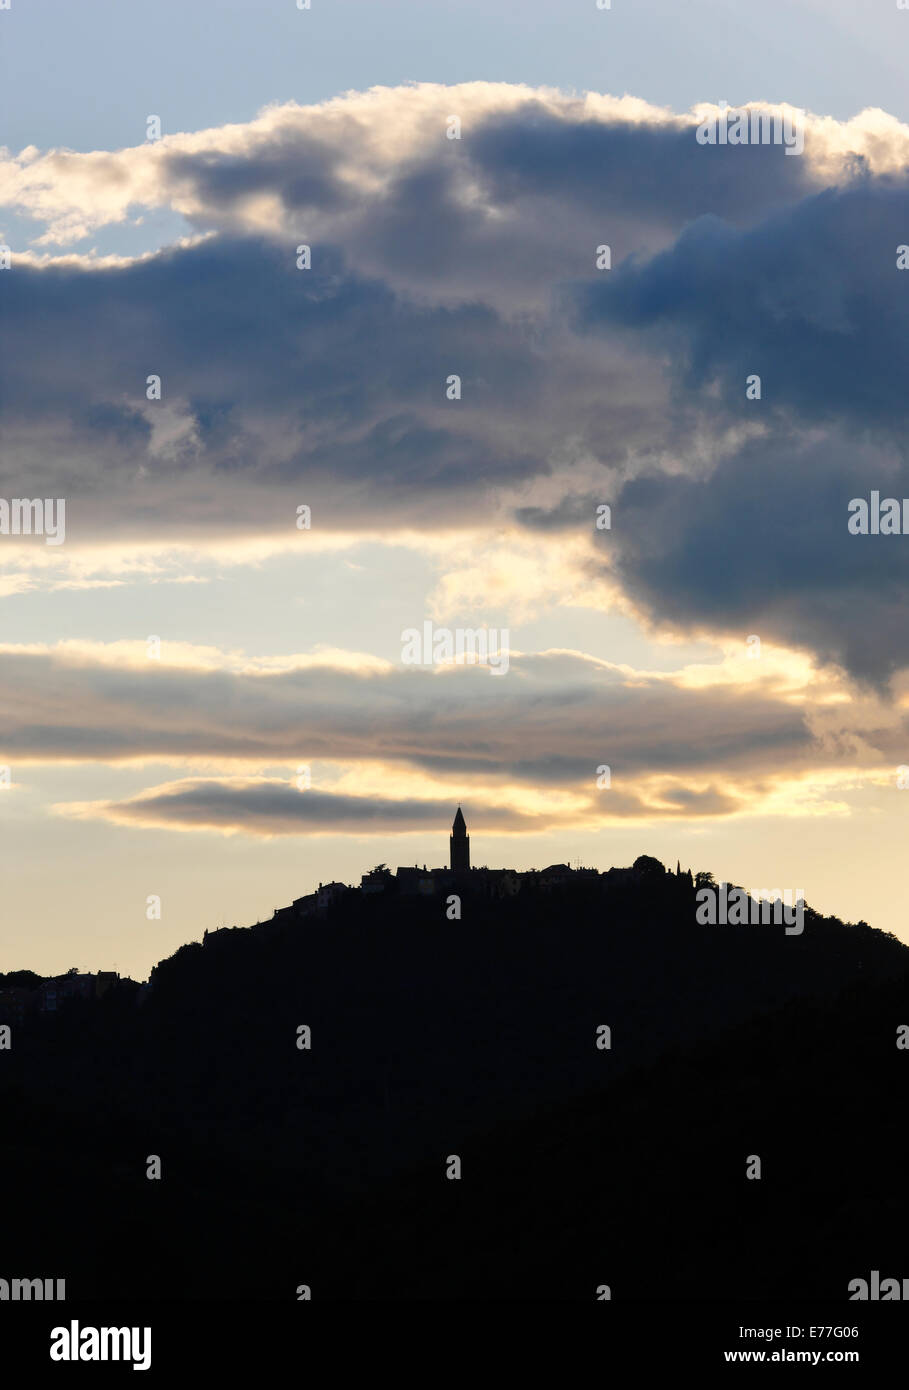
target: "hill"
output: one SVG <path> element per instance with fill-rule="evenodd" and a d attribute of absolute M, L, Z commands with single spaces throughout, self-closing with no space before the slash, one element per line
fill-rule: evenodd
<path fill-rule="evenodd" d="M 804 934 L 788 936 L 780 925 L 699 926 L 690 883 L 656 875 L 609 891 L 583 881 L 499 901 L 465 896 L 461 921 L 449 921 L 438 899 L 345 896 L 322 918 L 217 933 L 161 962 L 146 993 L 131 984 L 23 1027 L 0 1065 L 1 1163 L 18 1203 L 5 1236 L 6 1259 L 68 1279 L 73 1296 L 102 1296 L 114 1289 L 161 1297 L 284 1297 L 302 1281 L 338 1297 L 527 1297 L 527 1286 L 585 1298 L 592 1282 L 616 1283 L 636 1296 L 722 1297 L 734 1269 L 736 1294 L 780 1284 L 779 1293 L 837 1292 L 845 1265 L 880 1267 L 905 1211 L 898 1173 L 898 1113 L 904 1097 L 905 1054 L 895 1048 L 896 1027 L 909 1021 L 909 950 L 887 935 L 806 912 Z M 743 1178 L 746 1155 L 761 1154 L 766 1169 L 759 1183 Z M 445 1180 L 446 1158 L 457 1153 L 464 1164 L 461 1181 Z M 161 1156 L 162 1180 L 147 1180 L 146 1158 Z M 801 1259 L 779 1258 L 782 1234 Z M 312 1030 L 309 1050 L 297 1047 L 301 1024 Z M 596 1046 L 605 1024 L 612 1046 Z"/>

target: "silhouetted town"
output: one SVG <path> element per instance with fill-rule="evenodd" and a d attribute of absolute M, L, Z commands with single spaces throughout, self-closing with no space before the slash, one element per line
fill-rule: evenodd
<path fill-rule="evenodd" d="M 42 980 L 28 971 L 14 972 L 7 979 L 21 977 L 29 983 L 0 984 L 0 1024 L 16 1025 L 23 1023 L 30 1013 L 53 1014 L 64 1004 L 74 999 L 93 1000 L 101 998 L 109 989 L 121 980 L 118 972 L 80 973 L 77 968 L 72 968 L 62 975 Z"/>
<path fill-rule="evenodd" d="M 362 874 L 359 889 L 340 882 L 320 883 L 315 891 L 296 900 L 288 907 L 276 910 L 272 921 L 288 922 L 296 918 L 324 914 L 345 894 L 440 897 L 459 890 L 490 899 L 512 897 L 524 891 L 548 891 L 579 880 L 598 880 L 611 885 L 635 881 L 646 875 L 666 872 L 661 862 L 650 856 L 640 856 L 630 868 L 612 868 L 606 871 L 560 863 L 538 870 L 517 871 L 509 868 L 472 867 L 470 861 L 470 840 L 462 810 L 459 805 L 452 825 L 448 868 L 436 868 L 416 865 L 398 867 L 394 873 L 383 863 Z M 694 885 L 691 870 L 683 871 L 678 865 L 676 874 Z"/>
<path fill-rule="evenodd" d="M 448 867 L 399 866 L 394 873 L 382 862 L 363 874 L 358 887 L 336 881 L 319 884 L 315 890 L 274 911 L 273 918 L 256 923 L 252 930 L 281 927 L 309 918 L 324 918 L 340 901 L 382 895 L 386 898 L 444 898 L 452 892 L 490 900 L 512 898 L 520 894 L 545 894 L 574 883 L 613 888 L 668 874 L 661 862 L 650 856 L 640 855 L 631 867 L 606 870 L 556 863 L 543 868 L 520 871 L 509 868 L 471 867 L 470 839 L 462 809 L 458 806 L 451 829 Z M 43 979 L 29 971 L 12 972 L 0 981 L 0 1024 L 19 1025 L 31 1014 L 52 1014 L 70 1000 L 97 1000 L 121 980 L 118 972 L 83 973 L 73 967 L 60 976 Z M 249 929 L 221 927 L 203 931 L 203 945 L 222 932 Z M 695 882 L 690 869 L 683 871 L 678 864 L 674 876 L 693 888 Z M 151 987 L 151 982 L 137 990 L 137 1003 L 143 1003 Z"/>

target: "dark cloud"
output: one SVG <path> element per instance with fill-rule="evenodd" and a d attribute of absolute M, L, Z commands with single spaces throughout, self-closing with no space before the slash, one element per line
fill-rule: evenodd
<path fill-rule="evenodd" d="M 188 154 L 179 151 L 167 152 L 165 160 L 166 177 L 178 193 L 182 188 L 190 190 L 215 213 L 242 205 L 246 199 L 265 193 L 276 195 L 287 209 L 314 208 L 335 211 L 352 207 L 357 201 L 355 189 L 341 175 L 342 149 L 309 134 L 305 140 L 289 132 L 276 134 L 268 144 L 257 148 L 254 157 L 217 150 Z"/>
<path fill-rule="evenodd" d="M 448 826 L 452 815 L 452 800 L 397 799 L 321 791 L 311 787 L 301 791 L 292 784 L 276 782 L 186 779 L 149 790 L 127 800 L 59 806 L 61 812 L 127 824 L 186 830 L 236 830 L 256 835 L 375 834 L 403 833 Z M 745 800 L 711 788 L 701 791 L 674 788 L 660 796 L 658 808 L 632 790 L 610 792 L 608 799 L 591 800 L 581 813 L 554 806 L 539 814 L 526 814 L 506 806 L 491 805 L 484 797 L 473 804 L 462 798 L 471 830 L 493 833 L 538 833 L 567 825 L 593 826 L 600 820 L 637 817 L 686 819 L 730 814 L 745 809 Z"/>
<path fill-rule="evenodd" d="M 531 100 L 513 113 L 484 112 L 459 141 L 427 139 L 362 187 L 350 174 L 351 143 L 362 142 L 363 130 L 339 111 L 330 127 L 304 127 L 292 111 L 244 152 L 164 150 L 159 173 L 165 196 L 194 202 L 198 226 L 218 231 L 213 239 L 122 268 L 18 267 L 4 278 L 3 350 L 5 443 L 0 483 L 9 492 L 23 477 L 70 502 L 70 538 L 143 530 L 157 508 L 160 530 L 282 526 L 304 483 L 323 505 L 322 524 L 344 525 L 380 511 L 403 524 L 445 502 L 447 522 L 473 522 L 485 492 L 547 474 L 564 448 L 622 469 L 633 452 L 648 456 L 695 427 L 682 410 L 661 418 L 660 368 L 616 345 L 606 350 L 577 338 L 561 288 L 580 279 L 595 282 L 594 249 L 603 238 L 606 209 L 615 257 L 664 245 L 705 207 L 737 220 L 795 197 L 809 183 L 804 165 L 773 147 L 734 151 L 699 148 L 691 127 L 579 119 L 569 103 L 562 116 Z M 244 235 L 249 200 L 270 194 L 293 216 L 266 238 Z M 145 401 L 145 380 L 151 372 L 163 377 L 163 409 Z M 313 270 L 295 269 L 297 239 L 313 244 Z M 462 377 L 462 401 L 447 402 L 444 384 L 451 373 Z M 153 438 L 152 424 L 174 410 L 166 440 Z M 125 174 L 112 158 L 108 178 Z"/>
<path fill-rule="evenodd" d="M 197 522 L 285 525 L 306 484 L 337 503 L 321 517 L 348 526 L 352 511 L 406 518 L 443 496 L 458 500 L 463 518 L 475 518 L 483 490 L 548 471 L 547 455 L 563 438 L 560 424 L 534 421 L 535 401 L 550 390 L 544 363 L 524 329 L 507 324 L 488 306 L 428 309 L 400 301 L 389 289 L 344 270 L 340 253 L 321 247 L 313 272 L 296 271 L 293 254 L 264 241 L 218 239 L 121 269 L 90 272 L 20 268 L 11 276 L 0 335 L 5 343 L 3 496 L 18 495 L 26 477 L 33 489 L 68 497 L 72 540 L 108 530 L 111 521 L 128 534 L 137 511 L 158 505 L 161 534 Z M 156 447 L 151 425 L 175 410 L 185 426 L 173 442 Z M 153 372 L 162 378 L 162 402 L 145 401 L 146 377 Z M 462 400 L 446 399 L 446 381 L 453 372 L 462 378 Z"/>
<path fill-rule="evenodd" d="M 828 189 L 749 228 L 736 228 L 714 216 L 702 216 L 683 231 L 672 246 L 645 263 L 627 262 L 606 280 L 584 291 L 584 321 L 608 329 L 631 326 L 650 334 L 652 350 L 667 352 L 685 390 L 696 394 L 718 382 L 728 404 L 742 416 L 786 415 L 827 425 L 834 417 L 878 434 L 900 431 L 909 411 L 903 378 L 906 320 L 905 298 L 909 285 L 897 269 L 897 247 L 905 242 L 909 223 L 909 180 L 863 177 L 846 189 Z M 750 374 L 761 375 L 762 401 L 746 402 L 745 381 Z"/>
<path fill-rule="evenodd" d="M 608 535 L 608 568 L 651 617 L 685 629 L 701 628 L 757 636 L 811 651 L 869 681 L 879 684 L 906 664 L 909 647 L 909 536 L 859 536 L 848 533 L 849 501 L 878 488 L 883 496 L 909 497 L 909 472 L 900 456 L 860 441 L 799 439 L 773 433 L 732 453 L 705 479 L 653 477 L 629 481 L 618 498 L 615 527 Z"/>
<path fill-rule="evenodd" d="M 708 212 L 735 222 L 747 222 L 806 195 L 816 187 L 809 161 L 786 155 L 782 145 L 699 146 L 693 125 L 634 123 L 617 119 L 566 121 L 537 101 L 529 101 L 506 115 L 491 117 L 470 138 L 470 157 L 485 175 L 498 203 L 506 206 L 542 195 L 596 208 L 606 226 L 611 215 L 673 230 Z"/>
<path fill-rule="evenodd" d="M 97 815 L 122 822 L 195 829 L 201 828 L 238 829 L 257 834 L 341 834 L 402 833 L 446 826 L 452 819 L 452 802 L 358 796 L 310 789 L 298 790 L 295 786 L 273 782 L 232 782 L 186 780 L 147 792 L 127 801 L 100 803 L 91 809 Z M 506 809 L 486 806 L 471 815 L 471 824 L 486 830 L 536 830 L 543 827 L 537 819 Z"/>
<path fill-rule="evenodd" d="M 591 498 L 616 506 L 609 555 L 629 593 L 655 617 L 681 626 L 756 631 L 806 647 L 878 682 L 909 662 L 901 539 L 848 537 L 844 507 L 873 488 L 908 496 L 903 373 L 908 276 L 896 270 L 896 247 L 908 240 L 909 179 L 872 175 L 860 159 L 842 159 L 830 188 L 821 186 L 808 132 L 804 157 L 788 157 L 780 146 L 700 147 L 692 125 L 580 114 L 577 103 L 530 99 L 507 112 L 485 109 L 449 142 L 437 122 L 425 140 L 403 140 L 399 160 L 355 163 L 363 128 L 340 107 L 320 125 L 290 109 L 239 153 L 165 151 L 159 171 L 165 194 L 193 202 L 195 222 L 213 237 L 122 268 L 16 267 L 3 275 L 0 494 L 67 497 L 67 540 L 288 529 L 305 500 L 327 528 L 481 525 L 500 497 L 559 472 L 563 497 L 520 505 L 517 521 L 539 531 L 592 527 Z M 248 207 L 265 194 L 275 199 L 275 228 L 251 238 Z M 313 270 L 294 268 L 297 239 L 313 243 Z M 614 270 L 597 272 L 593 248 L 613 245 Z M 145 402 L 148 374 L 162 375 L 162 405 Z M 746 401 L 745 378 L 761 375 L 762 400 Z M 446 378 L 461 376 L 462 400 L 445 400 Z"/>

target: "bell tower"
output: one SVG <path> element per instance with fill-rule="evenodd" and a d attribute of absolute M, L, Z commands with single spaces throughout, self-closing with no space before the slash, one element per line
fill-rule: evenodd
<path fill-rule="evenodd" d="M 459 805 L 454 819 L 450 839 L 450 865 L 452 873 L 467 873 L 470 868 L 469 837 L 462 812 Z"/>

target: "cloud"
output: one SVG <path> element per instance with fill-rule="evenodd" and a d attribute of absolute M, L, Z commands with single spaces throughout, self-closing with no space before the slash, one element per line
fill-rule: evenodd
<path fill-rule="evenodd" d="M 702 147 L 693 135 L 708 106 L 681 115 L 634 100 L 474 82 L 450 88 L 427 84 L 350 94 L 320 105 L 269 107 L 253 121 L 113 152 L 27 151 L 0 159 L 0 199 L 47 225 L 45 245 L 66 243 L 146 207 L 167 207 L 191 224 L 196 238 L 129 262 L 66 256 L 57 263 L 18 257 L 4 278 L 1 495 L 66 496 L 68 549 L 131 541 L 147 545 L 295 538 L 298 505 L 312 506 L 314 535 L 498 532 L 514 519 L 551 548 L 573 531 L 572 566 L 615 590 L 649 622 L 725 635 L 744 626 L 882 684 L 907 665 L 900 539 L 846 537 L 844 505 L 873 488 L 909 496 L 905 443 L 903 279 L 894 260 L 909 221 L 909 129 L 877 110 L 844 122 L 805 115 L 805 155 L 791 159 L 780 146 Z M 438 592 L 477 596 L 483 575 L 464 566 Z M 590 523 L 594 505 L 614 505 L 613 531 L 597 536 Z M 0 565 L 29 545 L 0 537 Z M 745 400 L 745 376 L 761 375 L 761 400 Z M 613 270 L 597 271 L 594 252 L 612 246 Z M 148 375 L 162 377 L 162 401 L 146 400 Z M 312 269 L 296 269 L 299 243 L 312 245 Z M 29 585 L 17 572 L 0 581 L 13 595 Z M 445 138 L 450 115 L 461 118 L 461 140 Z M 459 401 L 445 395 L 453 374 L 462 380 Z"/>
<path fill-rule="evenodd" d="M 455 226 L 456 236 L 441 243 L 437 269 L 452 247 L 479 245 L 494 219 L 535 205 L 587 207 L 590 215 L 635 216 L 641 224 L 671 229 L 707 210 L 738 221 L 800 195 L 806 186 L 833 183 L 848 166 L 859 164 L 878 176 L 900 171 L 909 159 L 909 129 L 883 111 L 869 108 L 846 123 L 802 112 L 806 156 L 782 160 L 777 148 L 698 147 L 692 136 L 700 121 L 718 109 L 706 102 L 680 115 L 635 98 L 586 93 L 580 96 L 517 84 L 474 82 L 448 86 L 423 82 L 350 93 L 316 105 L 280 104 L 267 107 L 252 121 L 191 133 L 166 133 L 161 140 L 117 151 L 27 150 L 0 158 L 0 203 L 48 225 L 45 244 L 68 244 L 94 229 L 124 221 L 140 208 L 168 207 L 203 228 L 245 234 L 294 234 L 303 216 L 321 241 L 363 232 L 378 211 L 387 213 L 371 243 L 376 266 L 404 265 L 412 242 L 428 265 L 438 253 L 398 215 L 447 200 L 450 212 L 480 210 L 486 217 Z M 445 138 L 452 113 L 461 120 L 461 140 Z M 406 248 L 395 245 L 392 230 L 404 233 Z M 770 112 L 790 109 L 752 102 Z"/>
<path fill-rule="evenodd" d="M 875 180 L 863 172 L 844 188 L 828 188 L 743 229 L 713 215 L 701 215 L 682 231 L 672 246 L 645 262 L 631 261 L 607 280 L 582 291 L 587 322 L 609 330 L 630 325 L 652 336 L 652 351 L 674 349 L 671 361 L 680 387 L 694 394 L 718 385 L 727 407 L 745 410 L 745 377 L 756 372 L 762 379 L 760 414 L 773 420 L 797 420 L 802 427 L 836 420 L 888 436 L 904 424 L 908 408 L 900 371 L 905 341 L 902 278 L 897 268 L 897 247 L 905 241 L 909 212 L 909 180 L 904 173 Z"/>
<path fill-rule="evenodd" d="M 510 328 L 487 306 L 430 312 L 397 301 L 387 288 L 344 271 L 340 256 L 328 250 L 312 275 L 296 271 L 291 253 L 262 242 L 218 240 L 111 272 L 18 269 L 10 274 L 2 331 L 16 347 L 5 382 L 7 447 L 0 482 L 4 495 L 20 495 L 21 479 L 28 476 L 30 494 L 67 498 L 67 543 L 80 545 L 117 533 L 167 541 L 209 531 L 296 532 L 298 504 L 311 505 L 315 528 L 343 529 L 381 522 L 403 528 L 434 515 L 444 497 L 462 525 L 474 524 L 487 492 L 549 471 L 548 455 L 563 439 L 557 420 L 542 433 L 532 418 L 535 399 L 549 399 L 553 388 L 528 333 Z M 445 383 L 453 372 L 462 377 L 462 400 L 447 400 Z M 146 377 L 161 377 L 162 401 L 146 401 Z M 592 395 L 595 368 L 585 369 Z M 581 407 L 582 385 L 570 391 Z"/>
<path fill-rule="evenodd" d="M 251 660 L 211 648 L 175 647 L 171 664 L 142 661 L 139 644 L 68 644 L 57 650 L 0 648 L 0 717 L 4 731 L 0 755 L 16 769 L 30 764 L 155 763 L 204 769 L 204 777 L 192 776 L 121 801 L 69 803 L 59 808 L 66 814 L 182 829 L 240 829 L 252 834 L 389 832 L 416 829 L 454 801 L 472 798 L 479 824 L 488 829 L 532 831 L 556 825 L 591 829 L 610 824 L 766 814 L 843 814 L 848 805 L 836 796 L 863 784 L 889 780 L 906 741 L 906 712 L 871 700 L 856 709 L 837 682 L 820 679 L 809 667 L 768 650 L 766 666 L 739 658 L 669 674 L 635 671 L 568 652 L 513 654 L 508 676 L 498 680 L 478 666 L 426 672 L 334 652 Z M 312 767 L 310 793 L 296 790 L 300 767 Z M 604 764 L 611 770 L 610 786 L 597 786 Z M 811 716 L 803 708 L 808 689 L 816 700 Z"/>
<path fill-rule="evenodd" d="M 304 760 L 401 762 L 433 771 L 477 773 L 554 786 L 593 782 L 598 763 L 608 762 L 616 775 L 762 763 L 768 767 L 809 754 L 813 740 L 803 714 L 790 702 L 773 698 L 772 685 L 754 690 L 720 684 L 715 689 L 692 689 L 663 677 L 632 672 L 573 653 L 511 654 L 510 671 L 499 679 L 479 665 L 433 670 L 340 660 L 328 653 L 231 670 L 232 662 L 215 669 L 212 649 L 177 648 L 173 664 L 142 659 L 140 644 L 82 649 L 79 644 L 53 652 L 0 648 L 0 710 L 4 749 L 11 761 L 55 761 L 206 758 L 294 765 Z"/>
<path fill-rule="evenodd" d="M 648 618 L 677 630 L 747 634 L 811 652 L 869 682 L 880 684 L 906 666 L 909 647 L 909 580 L 903 546 L 908 537 L 854 536 L 847 531 L 850 500 L 880 488 L 882 496 L 909 496 L 909 472 L 897 453 L 858 441 L 773 436 L 744 445 L 704 479 L 652 477 L 629 481 L 617 500 L 617 522 L 602 567 Z"/>
<path fill-rule="evenodd" d="M 121 825 L 189 830 L 240 832 L 259 836 L 340 834 L 361 835 L 408 833 L 448 825 L 452 815 L 451 802 L 342 795 L 311 789 L 301 791 L 291 784 L 272 780 L 186 780 L 149 789 L 138 796 L 117 802 L 74 803 L 55 806 L 57 813 L 77 818 L 101 818 Z M 529 832 L 546 828 L 539 820 L 510 809 L 485 806 L 471 820 L 479 828 L 493 831 Z"/>

